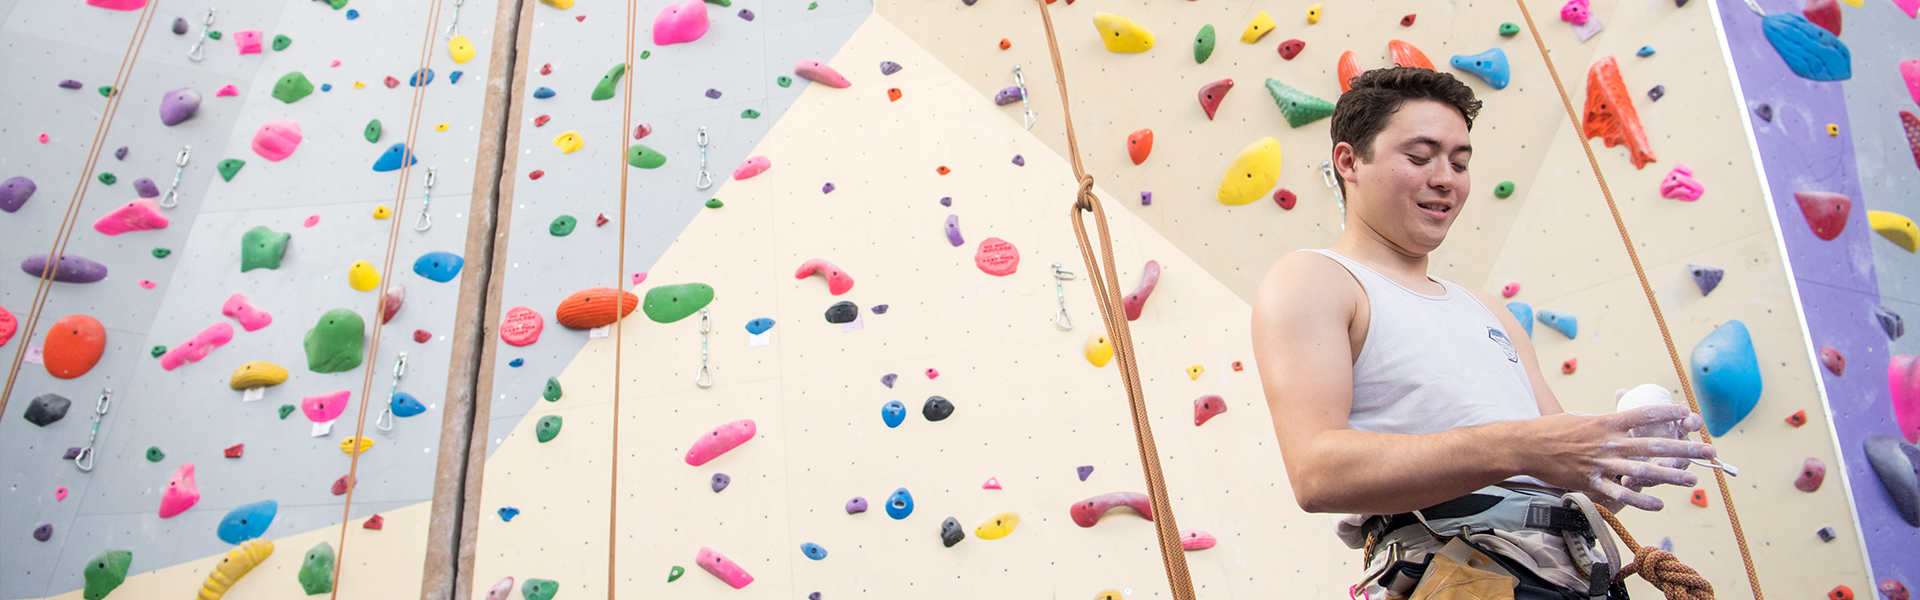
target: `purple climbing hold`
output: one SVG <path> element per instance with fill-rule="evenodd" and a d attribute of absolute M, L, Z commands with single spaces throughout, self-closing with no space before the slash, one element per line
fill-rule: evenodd
<path fill-rule="evenodd" d="M 42 524 L 33 531 L 32 536 L 36 541 L 45 542 L 51 539 L 53 532 L 53 526 L 50 524 Z"/>
<path fill-rule="evenodd" d="M 1016 154 L 1012 160 L 1013 164 L 1020 166 L 1025 166 L 1025 161 L 1022 155 Z"/>
<path fill-rule="evenodd" d="M 126 146 L 122 146 L 115 151 L 116 160 L 124 160 L 130 149 Z"/>
<path fill-rule="evenodd" d="M 706 97 L 713 99 L 718 99 L 723 95 L 718 89 L 710 89 L 705 92 Z"/>
<path fill-rule="evenodd" d="M 808 594 L 808 600 L 822 600 L 821 592 L 816 591 Z"/>
<path fill-rule="evenodd" d="M 723 473 L 715 473 L 711 478 L 711 487 L 714 492 L 718 493 L 725 489 L 729 486 L 731 481 L 730 476 Z"/>
<path fill-rule="evenodd" d="M 65 452 L 62 459 L 68 460 L 72 460 L 78 457 L 82 449 L 79 447 L 69 447 Z"/>
<path fill-rule="evenodd" d="M 968 6 L 973 6 L 977 0 L 962 0 L 965 5 Z"/>
<path fill-rule="evenodd" d="M 885 314 L 889 308 L 889 304 L 879 304 L 871 307 L 871 311 L 875 314 Z"/>
<path fill-rule="evenodd" d="M 183 87 L 164 94 L 161 100 L 159 110 L 160 117 L 164 125 L 173 126 L 191 119 L 196 115 L 202 100 L 201 94 L 190 87 Z"/>
<path fill-rule="evenodd" d="M 845 507 L 848 514 L 854 514 L 864 512 L 868 509 L 868 502 L 862 497 L 854 497 L 846 503 Z"/>
<path fill-rule="evenodd" d="M 880 69 L 883 75 L 891 75 L 901 70 L 902 66 L 898 63 L 893 61 L 883 61 L 880 65 Z"/>
<path fill-rule="evenodd" d="M 944 197 L 940 199 L 940 204 L 944 207 L 951 207 L 952 203 L 952 197 Z"/>
<path fill-rule="evenodd" d="M 68 89 L 79 89 L 83 87 L 82 83 L 76 80 L 67 79 L 69 80 L 64 80 L 58 84 L 60 87 Z"/>
<path fill-rule="evenodd" d="M 1018 86 L 1009 86 L 996 93 L 994 100 L 995 103 L 1002 106 L 1021 101 L 1023 97 L 1022 89 Z"/>
<path fill-rule="evenodd" d="M 1665 92 L 1664 85 L 1657 85 L 1646 93 L 1652 101 L 1657 101 L 1663 97 Z"/>
<path fill-rule="evenodd" d="M 1144 206 L 1150 206 L 1152 202 L 1152 191 L 1141 191 L 1141 204 Z"/>
<path fill-rule="evenodd" d="M 823 194 L 826 193 L 832 193 L 836 189 L 834 185 L 830 182 L 823 184 L 822 190 Z"/>
<path fill-rule="evenodd" d="M 182 17 L 177 17 L 172 24 L 171 31 L 177 35 L 185 35 L 189 30 L 189 25 L 186 19 Z"/>
<path fill-rule="evenodd" d="M 890 373 L 885 375 L 881 379 L 881 383 L 891 389 L 897 379 L 897 374 Z"/>
<path fill-rule="evenodd" d="M 1077 466 L 1076 471 L 1080 481 L 1084 482 L 1094 470 L 1093 465 Z"/>
<path fill-rule="evenodd" d="M 160 194 L 156 184 L 149 178 L 140 178 L 133 181 L 133 186 L 137 194 L 141 198 L 158 198 Z"/>
<path fill-rule="evenodd" d="M 54 267 L 51 277 L 54 281 L 69 283 L 92 283 L 106 278 L 109 270 L 105 265 L 77 256 L 62 256 Z M 41 277 L 46 270 L 50 255 L 40 254 L 29 257 L 20 263 L 22 271 L 36 277 Z"/>
<path fill-rule="evenodd" d="M 751 10 L 745 9 L 739 10 L 738 16 L 742 19 L 750 22 L 754 20 L 755 15 Z"/>
<path fill-rule="evenodd" d="M 1890 341 L 1896 340 L 1904 335 L 1904 325 L 1902 316 L 1880 305 L 1875 308 L 1876 317 Z"/>
<path fill-rule="evenodd" d="M 1695 265 L 1689 265 L 1689 270 L 1693 279 L 1703 296 L 1710 294 L 1720 283 L 1724 276 L 1724 269 Z"/>
<path fill-rule="evenodd" d="M 960 246 L 965 242 L 959 230 L 958 225 L 958 219 L 957 215 L 951 215 L 946 219 L 945 230 L 947 237 L 952 245 L 956 247 Z"/>
<path fill-rule="evenodd" d="M 22 176 L 15 176 L 0 184 L 0 210 L 10 213 L 15 212 L 30 198 L 37 189 L 37 185 L 29 178 Z"/>
<path fill-rule="evenodd" d="M 1765 121 L 1771 122 L 1773 117 L 1773 108 L 1768 104 L 1762 103 L 1754 109 L 1755 114 Z"/>

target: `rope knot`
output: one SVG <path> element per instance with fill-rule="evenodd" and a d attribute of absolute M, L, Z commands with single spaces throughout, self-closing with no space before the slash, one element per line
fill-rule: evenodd
<path fill-rule="evenodd" d="M 1079 211 L 1093 211 L 1093 205 L 1097 200 L 1092 190 L 1094 185 L 1093 179 L 1090 175 L 1082 174 L 1078 177 L 1080 184 L 1076 197 L 1075 209 Z"/>
<path fill-rule="evenodd" d="M 1635 561 L 1621 569 L 1621 578 L 1637 572 L 1642 578 L 1664 593 L 1668 599 L 1689 600 L 1712 600 L 1714 596 L 1711 584 L 1693 569 L 1681 563 L 1677 557 L 1655 546 L 1642 546 L 1634 549 Z"/>

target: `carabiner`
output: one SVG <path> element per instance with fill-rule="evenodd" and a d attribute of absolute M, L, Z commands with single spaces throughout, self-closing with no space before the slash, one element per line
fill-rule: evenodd
<path fill-rule="evenodd" d="M 423 202 L 419 218 L 414 226 L 414 230 L 424 232 L 430 228 L 432 223 L 429 212 L 431 200 L 431 189 L 434 184 L 437 167 L 428 167 Z"/>
<path fill-rule="evenodd" d="M 381 432 L 392 432 L 394 419 L 392 412 L 392 399 L 397 393 L 397 387 L 405 373 L 406 368 L 407 356 L 405 352 L 398 352 L 396 359 L 396 363 L 393 370 L 393 379 L 390 387 L 387 405 L 376 418 L 374 425 Z"/>
<path fill-rule="evenodd" d="M 185 166 L 189 163 L 191 146 L 184 145 L 176 160 L 176 172 L 168 190 L 159 201 L 158 205 L 164 208 L 170 209 L 178 206 L 178 196 L 177 189 L 182 179 Z"/>
<path fill-rule="evenodd" d="M 445 30 L 444 37 L 451 38 L 457 36 L 458 32 L 459 10 L 465 0 L 455 0 L 452 22 Z"/>
<path fill-rule="evenodd" d="M 697 136 L 697 143 L 700 148 L 700 169 L 696 179 L 697 189 L 706 189 L 712 186 L 712 177 L 707 168 L 707 158 L 708 142 L 707 127 L 700 126 Z"/>
<path fill-rule="evenodd" d="M 1016 86 L 1020 89 L 1024 112 L 1025 126 L 1026 130 L 1031 130 L 1037 121 L 1037 114 L 1031 107 L 1021 67 L 1017 65 L 1013 68 Z"/>
<path fill-rule="evenodd" d="M 76 467 L 83 472 L 91 472 L 94 465 L 95 448 L 100 423 L 110 407 L 110 398 L 113 391 L 109 388 L 104 388 L 96 403 L 96 407 L 89 436 L 87 443 L 74 458 Z"/>
<path fill-rule="evenodd" d="M 1056 280 L 1056 294 L 1059 306 L 1054 319 L 1055 326 L 1064 331 L 1072 330 L 1073 325 L 1064 300 L 1064 281 L 1076 279 L 1077 275 L 1073 272 L 1064 270 L 1061 263 L 1056 262 L 1052 264 L 1053 274 Z"/>
<path fill-rule="evenodd" d="M 701 365 L 696 377 L 696 385 L 703 389 L 712 387 L 714 381 L 708 361 L 708 335 L 711 330 L 711 321 L 708 309 L 702 308 L 701 315 L 700 333 L 702 337 L 701 342 Z"/>
<path fill-rule="evenodd" d="M 215 21 L 215 8 L 209 8 L 208 12 L 203 22 L 203 26 L 199 40 L 189 49 L 188 58 L 194 62 L 198 62 L 204 59 L 204 46 L 208 38 L 208 34 Z"/>
<path fill-rule="evenodd" d="M 396 386 L 399 380 L 404 376 L 407 359 L 406 352 L 400 352 L 397 356 L 397 361 L 394 370 L 394 382 Z"/>

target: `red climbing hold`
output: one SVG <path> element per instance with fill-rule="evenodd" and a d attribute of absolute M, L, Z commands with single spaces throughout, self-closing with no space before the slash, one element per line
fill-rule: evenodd
<path fill-rule="evenodd" d="M 1230 79 L 1224 79 L 1207 84 L 1200 89 L 1198 99 L 1209 120 L 1213 119 L 1220 103 L 1234 85 L 1234 81 Z"/>
<path fill-rule="evenodd" d="M 1835 36 L 1840 36 L 1842 27 L 1842 17 L 1840 8 L 1836 0 L 1808 0 L 1804 9 L 1803 13 L 1807 20 L 1829 31 Z"/>
<path fill-rule="evenodd" d="M 603 226 L 610 222 L 610 221 L 603 212 L 596 217 L 595 222 L 596 226 Z"/>
<path fill-rule="evenodd" d="M 395 88 L 399 85 L 400 81 L 391 76 L 387 76 L 384 80 L 384 84 L 390 89 Z"/>
<path fill-rule="evenodd" d="M 1570 375 L 1574 373 L 1577 369 L 1578 362 L 1577 358 L 1571 358 L 1564 362 L 1561 367 L 1561 373 Z"/>
<path fill-rule="evenodd" d="M 641 123 L 635 127 L 633 136 L 635 140 L 642 139 L 651 133 L 652 129 L 650 125 L 646 123 Z"/>
<path fill-rule="evenodd" d="M 1290 210 L 1294 208 L 1297 203 L 1297 195 L 1293 192 L 1285 188 L 1279 188 L 1274 195 L 1274 199 L 1279 206 L 1285 210 Z"/>
<path fill-rule="evenodd" d="M 1632 103 L 1632 95 L 1627 92 L 1616 61 L 1611 55 L 1593 63 L 1589 72 L 1583 131 L 1587 138 L 1601 137 L 1608 148 L 1626 144 L 1631 162 L 1639 169 L 1657 160 L 1653 154 L 1643 128 Z"/>
<path fill-rule="evenodd" d="M 536 127 L 543 126 L 550 120 L 550 115 L 538 115 L 534 120 Z"/>
<path fill-rule="evenodd" d="M 1389 42 L 1389 50 L 1396 66 L 1409 67 L 1416 67 L 1429 70 L 1434 70 L 1433 63 L 1424 53 L 1410 43 L 1396 39 Z"/>
<path fill-rule="evenodd" d="M 1194 400 L 1194 422 L 1196 427 L 1201 426 L 1215 416 L 1227 411 L 1227 407 L 1222 397 L 1217 395 L 1206 395 Z"/>
<path fill-rule="evenodd" d="M 1280 44 L 1278 51 L 1281 57 L 1286 60 L 1291 60 L 1297 56 L 1305 47 L 1305 42 L 1298 39 L 1290 39 Z"/>
<path fill-rule="evenodd" d="M 420 329 L 416 329 L 413 333 L 413 340 L 417 343 L 426 343 L 432 339 L 432 334 L 426 330 Z"/>
<path fill-rule="evenodd" d="M 51 376 L 62 379 L 74 379 L 86 374 L 95 366 L 104 352 L 106 333 L 101 323 L 90 316 L 76 314 L 61 318 L 47 331 L 42 350 L 43 365 Z"/>
<path fill-rule="evenodd" d="M 1416 18 L 1416 14 L 1410 14 L 1403 16 L 1400 20 L 1400 25 L 1404 27 L 1409 27 L 1414 24 Z"/>
<path fill-rule="evenodd" d="M 1840 585 L 1829 591 L 1826 597 L 1830 600 L 1855 600 L 1854 592 L 1847 585 Z"/>
<path fill-rule="evenodd" d="M 227 458 L 241 458 L 244 451 L 244 444 L 236 444 L 236 445 L 229 447 L 224 450 L 224 456 Z"/>
<path fill-rule="evenodd" d="M 1143 269 L 1140 283 L 1134 292 L 1123 298 L 1123 305 L 1129 321 L 1137 320 L 1143 311 L 1144 305 L 1156 287 L 1160 274 L 1160 267 L 1157 261 L 1149 260 Z"/>
<path fill-rule="evenodd" d="M 1794 195 L 1813 233 L 1821 239 L 1830 241 L 1838 237 L 1844 230 L 1850 215 L 1852 204 L 1851 199 L 1841 194 L 1826 192 L 1798 191 Z"/>
<path fill-rule="evenodd" d="M 1900 117 L 1917 166 L 1920 166 L 1920 118 L 1907 111 L 1900 111 Z M 1920 86 L 1915 85 L 1913 89 L 1920 90 Z M 1920 79 L 1914 79 L 1909 81 L 1920 81 Z M 1919 90 L 1915 94 L 1920 94 Z"/>
<path fill-rule="evenodd" d="M 535 170 L 528 175 L 531 180 L 537 180 L 543 177 L 545 174 L 543 170 Z"/>
<path fill-rule="evenodd" d="M 378 530 L 382 530 L 384 525 L 384 519 L 381 515 L 375 514 L 367 519 L 363 524 L 363 529 Z"/>
<path fill-rule="evenodd" d="M 350 488 L 354 485 L 354 480 L 351 475 L 344 475 L 334 481 L 331 487 L 331 493 L 336 496 L 341 496 L 347 493 Z"/>
<path fill-rule="evenodd" d="M 1846 364 L 1845 358 L 1838 350 L 1828 346 L 1821 346 L 1819 349 L 1819 356 L 1822 363 L 1826 368 L 1836 376 L 1840 376 L 1844 375 Z"/>
<path fill-rule="evenodd" d="M 1803 426 L 1807 423 L 1807 419 L 1805 410 L 1800 410 L 1788 417 L 1785 421 L 1790 425 L 1797 428 Z"/>
<path fill-rule="evenodd" d="M 1128 153 L 1133 163 L 1140 166 L 1150 155 L 1153 145 L 1154 137 L 1151 129 L 1142 129 L 1132 133 L 1128 137 Z"/>
<path fill-rule="evenodd" d="M 550 75 L 552 71 L 552 67 L 550 63 L 544 63 L 539 72 L 543 75 Z"/>

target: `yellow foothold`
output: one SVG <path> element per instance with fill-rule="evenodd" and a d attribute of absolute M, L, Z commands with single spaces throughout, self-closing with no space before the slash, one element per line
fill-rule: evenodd
<path fill-rule="evenodd" d="M 452 60 L 457 64 L 463 64 L 475 57 L 476 51 L 469 39 L 462 35 L 456 35 L 449 42 L 448 47 Z"/>
<path fill-rule="evenodd" d="M 567 131 L 556 137 L 551 143 L 560 148 L 563 154 L 567 154 L 580 149 L 584 147 L 584 142 L 580 134 L 576 131 Z"/>
<path fill-rule="evenodd" d="M 356 89 L 362 89 L 366 84 L 362 81 L 355 81 L 352 86 Z"/>
<path fill-rule="evenodd" d="M 450 127 L 450 123 L 443 123 L 436 125 L 436 130 L 444 132 Z"/>
<path fill-rule="evenodd" d="M 1120 592 L 1116 590 L 1105 590 L 1100 592 L 1096 595 L 1095 600 L 1124 600 L 1124 598 Z"/>
<path fill-rule="evenodd" d="M 376 219 L 386 219 L 391 216 L 392 212 L 386 205 L 378 205 L 373 212 L 373 217 Z"/>
<path fill-rule="evenodd" d="M 348 278 L 350 286 L 359 291 L 370 291 L 377 287 L 380 281 L 380 275 L 368 261 L 360 260 L 353 263 L 350 268 Z"/>
<path fill-rule="evenodd" d="M 1323 7 L 1321 4 L 1312 4 L 1307 11 L 1307 20 L 1309 24 L 1316 24 L 1319 22 L 1322 15 Z"/>
<path fill-rule="evenodd" d="M 1095 333 L 1088 338 L 1085 351 L 1087 360 L 1095 367 L 1103 367 L 1113 358 L 1115 350 L 1109 338 L 1103 333 Z"/>
<path fill-rule="evenodd" d="M 1882 211 L 1868 210 L 1869 226 L 1875 231 L 1910 252 L 1920 252 L 1920 228 L 1913 219 L 1897 213 Z"/>
<path fill-rule="evenodd" d="M 230 388 L 234 390 L 244 390 L 257 387 L 269 387 L 285 382 L 289 375 L 286 369 L 273 363 L 261 361 L 252 361 L 244 364 L 237 368 L 230 378 Z"/>
<path fill-rule="evenodd" d="M 1153 33 L 1138 23 L 1120 15 L 1104 12 L 1097 12 L 1094 18 L 1094 23 L 1099 32 L 1107 50 L 1118 53 L 1140 53 L 1153 47 L 1155 39 Z"/>
<path fill-rule="evenodd" d="M 351 456 L 368 450 L 375 445 L 375 441 L 369 438 L 356 436 L 350 437 L 342 441 L 339 446 L 342 452 Z"/>
<path fill-rule="evenodd" d="M 1247 27 L 1240 38 L 1241 42 L 1250 44 L 1258 42 L 1262 37 L 1276 28 L 1276 23 L 1266 11 L 1260 11 Z"/>
<path fill-rule="evenodd" d="M 540 2 L 564 10 L 572 7 L 574 3 L 574 0 L 540 0 Z"/>
<path fill-rule="evenodd" d="M 269 558 L 274 550 L 274 545 L 270 540 L 255 538 L 246 541 L 226 554 L 208 577 L 197 595 L 195 600 L 220 600 L 229 589 L 254 568 Z"/>
<path fill-rule="evenodd" d="M 1191 380 L 1197 380 L 1204 370 L 1203 366 L 1196 364 L 1187 368 L 1187 373 Z"/>
<path fill-rule="evenodd" d="M 975 531 L 977 537 L 990 540 L 1003 538 L 1011 533 L 1019 525 L 1020 517 L 1016 512 L 1008 511 L 999 514 L 977 527 Z"/>
<path fill-rule="evenodd" d="M 1864 0 L 1840 0 L 1850 6 L 1858 8 L 1863 6 Z"/>
<path fill-rule="evenodd" d="M 1217 201 L 1227 205 L 1245 205 L 1260 199 L 1276 185 L 1282 162 L 1282 151 L 1276 139 L 1266 136 L 1241 151 L 1225 172 L 1217 193 Z"/>
<path fill-rule="evenodd" d="M 1840 132 L 1839 128 L 1837 124 L 1829 123 L 1826 128 L 1828 134 L 1833 137 L 1837 137 Z"/>

